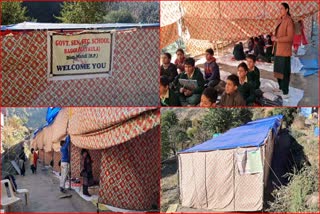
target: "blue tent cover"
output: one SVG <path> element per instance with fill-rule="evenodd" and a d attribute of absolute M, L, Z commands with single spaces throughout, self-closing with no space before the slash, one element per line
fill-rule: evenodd
<path fill-rule="evenodd" d="M 269 132 L 269 130 L 273 129 L 275 134 L 277 134 L 277 128 L 281 125 L 281 121 L 283 117 L 282 115 L 274 116 L 258 120 L 249 122 L 247 124 L 231 129 L 223 134 L 209 140 L 201 144 L 199 144 L 193 147 L 179 152 L 180 153 L 185 153 L 202 152 L 218 150 L 230 149 L 242 147 L 260 147 L 264 142 Z"/>
<path fill-rule="evenodd" d="M 43 125 L 37 129 L 34 133 L 33 138 L 35 138 L 38 133 L 44 128 L 48 126 L 53 123 L 53 122 L 55 118 L 58 114 L 62 108 L 60 107 L 48 107 L 46 117 L 46 122 L 47 120 L 46 124 Z"/>

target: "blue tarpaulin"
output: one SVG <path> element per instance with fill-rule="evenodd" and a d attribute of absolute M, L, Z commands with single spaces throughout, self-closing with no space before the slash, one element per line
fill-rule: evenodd
<path fill-rule="evenodd" d="M 316 73 L 318 73 L 319 68 L 318 59 L 302 59 L 304 58 L 300 59 L 301 64 L 303 64 L 303 68 L 302 69 L 304 72 L 304 76 L 308 76 L 312 75 Z"/>
<path fill-rule="evenodd" d="M 56 116 L 57 116 L 61 109 L 61 107 L 48 107 L 47 111 L 46 118 L 47 123 L 38 128 L 34 133 L 33 138 L 37 135 L 39 131 L 53 123 L 54 120 Z"/>
<path fill-rule="evenodd" d="M 317 58 L 313 59 L 305 59 L 301 58 L 300 61 L 303 66 L 304 69 L 313 69 L 318 70 L 319 68 L 318 60 Z"/>
<path fill-rule="evenodd" d="M 268 136 L 269 130 L 273 129 L 276 135 L 277 128 L 281 125 L 281 121 L 283 117 L 282 115 L 274 116 L 258 120 L 250 122 L 242 126 L 235 128 L 231 129 L 223 134 L 222 134 L 203 143 L 190 148 L 180 152 L 181 153 L 202 152 L 218 150 L 238 148 L 239 147 L 257 147 L 262 146 L 264 142 L 267 136 Z"/>
<path fill-rule="evenodd" d="M 61 107 L 49 107 L 47 110 L 46 120 L 48 124 L 51 124 L 52 123 L 54 119 L 58 114 L 61 109 Z"/>
<path fill-rule="evenodd" d="M 317 138 L 319 135 L 319 127 L 315 127 L 314 132 L 314 134 Z"/>
<path fill-rule="evenodd" d="M 308 118 L 312 113 L 312 108 L 310 107 L 302 107 L 300 111 L 300 112 L 303 116 Z"/>

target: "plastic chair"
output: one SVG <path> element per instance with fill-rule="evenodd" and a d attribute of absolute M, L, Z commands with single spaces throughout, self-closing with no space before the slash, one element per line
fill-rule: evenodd
<path fill-rule="evenodd" d="M 29 202 L 29 190 L 27 189 L 16 189 L 14 185 L 13 186 L 13 182 L 10 178 L 10 182 L 12 187 L 16 194 L 24 194 L 25 198 L 25 202 L 27 206 Z"/>
<path fill-rule="evenodd" d="M 24 194 L 25 198 L 25 202 L 27 206 L 29 203 L 29 190 L 27 189 L 17 189 L 16 192 L 18 194 Z"/>
<path fill-rule="evenodd" d="M 3 208 L 6 207 L 8 207 L 8 211 L 10 212 L 10 205 L 14 204 L 15 203 L 20 201 L 21 199 L 15 196 L 14 192 L 12 188 L 11 183 L 8 179 L 4 179 L 6 180 L 1 180 L 1 204 Z"/>

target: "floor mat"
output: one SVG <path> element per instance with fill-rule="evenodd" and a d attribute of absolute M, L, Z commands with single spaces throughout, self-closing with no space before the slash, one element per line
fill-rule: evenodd
<path fill-rule="evenodd" d="M 289 86 L 289 92 L 290 98 L 288 99 L 283 100 L 283 106 L 297 106 L 299 102 L 303 97 L 304 91 L 300 89 L 299 89 Z M 261 78 L 260 79 L 261 84 L 260 89 L 264 92 L 273 92 L 273 89 L 277 89 L 278 87 L 278 83 L 272 80 Z M 232 73 L 224 71 L 220 70 L 220 74 L 221 80 L 226 81 L 227 77 Z"/>

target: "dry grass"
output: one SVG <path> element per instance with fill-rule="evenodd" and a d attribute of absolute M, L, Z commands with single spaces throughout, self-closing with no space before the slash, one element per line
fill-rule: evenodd
<path fill-rule="evenodd" d="M 163 165 L 163 167 L 162 172 L 167 171 L 165 172 L 171 171 L 171 173 L 167 175 L 164 176 L 161 180 L 161 212 L 166 212 L 166 211 L 171 204 L 179 204 L 179 200 L 178 181 L 178 175 L 177 171 L 175 171 L 177 166 L 175 162 L 174 164 L 167 165 Z"/>
<path fill-rule="evenodd" d="M 293 136 L 302 147 L 303 145 L 304 152 L 310 162 L 311 166 L 306 165 L 299 171 L 295 171 L 290 175 L 290 183 L 286 186 L 284 186 L 279 189 L 274 191 L 273 195 L 275 199 L 271 204 L 270 202 L 270 208 L 266 211 L 275 212 L 312 212 L 319 211 L 319 206 L 318 201 L 319 197 L 318 192 L 318 185 L 319 183 L 318 178 L 319 166 L 318 168 L 319 158 L 319 152 L 318 137 L 314 136 L 314 127 L 316 124 L 317 120 L 311 121 L 307 127 L 305 124 L 305 118 L 298 116 L 295 120 L 291 127 L 291 131 Z M 316 202 L 310 203 L 310 199 Z"/>

